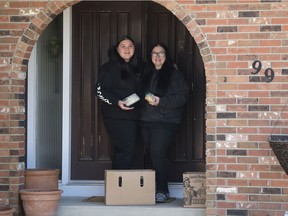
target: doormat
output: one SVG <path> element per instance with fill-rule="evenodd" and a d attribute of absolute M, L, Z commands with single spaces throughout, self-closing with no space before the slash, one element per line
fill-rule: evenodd
<path fill-rule="evenodd" d="M 170 197 L 165 201 L 156 201 L 156 203 L 169 203 L 177 199 L 174 197 Z"/>
<path fill-rule="evenodd" d="M 93 197 L 89 197 L 82 200 L 82 202 L 103 202 L 105 201 L 105 197 L 103 196 L 91 196 Z M 174 201 L 175 200 L 177 199 L 175 197 L 171 197 L 165 201 L 161 202 L 156 202 L 159 203 L 169 203 Z"/>
<path fill-rule="evenodd" d="M 103 196 L 91 196 L 93 197 L 89 197 L 81 201 L 84 202 L 104 202 L 105 201 L 105 197 Z"/>

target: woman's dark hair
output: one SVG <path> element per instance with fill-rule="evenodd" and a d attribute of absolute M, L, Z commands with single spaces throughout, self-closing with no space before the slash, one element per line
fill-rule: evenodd
<path fill-rule="evenodd" d="M 113 50 L 118 60 L 119 65 L 121 72 L 121 79 L 123 79 L 123 80 L 127 79 L 130 73 L 129 74 L 129 70 L 133 69 L 132 74 L 138 72 L 138 65 L 139 65 L 137 56 L 134 50 L 134 53 L 129 62 L 129 64 L 127 64 L 124 60 L 119 54 L 117 50 L 118 47 L 121 42 L 125 40 L 130 40 L 133 44 L 135 48 L 135 43 L 133 39 L 129 36 L 127 35 L 123 35 L 125 36 L 121 36 L 114 47 Z M 133 67 L 132 68 L 130 67 L 129 66 L 129 65 Z"/>
<path fill-rule="evenodd" d="M 166 90 L 170 82 L 170 79 L 175 67 L 174 66 L 168 47 L 163 43 L 161 42 L 157 42 L 159 43 L 154 44 L 151 49 L 149 53 L 148 51 L 147 62 L 147 66 L 145 72 L 145 76 L 149 78 L 150 77 L 152 73 L 151 72 L 152 70 L 156 70 L 154 63 L 152 61 L 151 54 L 152 56 L 152 51 L 155 47 L 159 46 L 163 48 L 165 52 L 165 55 L 166 59 L 161 68 L 159 71 L 159 74 L 157 86 L 160 90 Z"/>
<path fill-rule="evenodd" d="M 169 71 L 173 70 L 174 69 L 174 65 L 171 57 L 169 49 L 166 44 L 162 43 L 163 42 L 159 42 L 155 44 L 154 44 L 151 49 L 149 53 L 149 57 L 147 58 L 149 63 L 155 68 L 154 64 L 153 64 L 151 56 L 152 52 L 152 51 L 155 47 L 159 46 L 163 48 L 165 52 L 166 59 L 161 69 L 162 69 Z"/>

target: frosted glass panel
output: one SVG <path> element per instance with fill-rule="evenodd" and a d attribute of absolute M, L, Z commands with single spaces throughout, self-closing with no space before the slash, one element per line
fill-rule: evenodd
<path fill-rule="evenodd" d="M 37 48 L 36 53 L 37 63 L 36 106 L 36 168 L 61 168 L 62 144 L 62 64 L 63 66 L 62 57 L 62 30 L 63 16 L 61 14 L 55 18 L 44 31 L 41 35 L 37 43 Z"/>

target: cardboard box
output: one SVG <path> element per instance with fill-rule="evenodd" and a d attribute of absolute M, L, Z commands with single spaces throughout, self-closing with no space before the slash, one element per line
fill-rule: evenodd
<path fill-rule="evenodd" d="M 188 172 L 183 174 L 183 203 L 184 207 L 193 207 L 200 208 L 205 207 L 206 197 L 206 178 L 205 173 L 197 172 Z"/>
<path fill-rule="evenodd" d="M 156 188 L 155 179 L 155 170 L 105 170 L 105 204 L 108 205 L 155 205 L 155 186 Z"/>

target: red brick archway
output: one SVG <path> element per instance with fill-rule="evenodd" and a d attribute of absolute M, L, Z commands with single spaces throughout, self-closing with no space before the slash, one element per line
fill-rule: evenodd
<path fill-rule="evenodd" d="M 10 74 L 11 82 L 12 83 L 18 82 L 24 88 L 20 91 L 25 95 L 25 82 L 28 64 L 30 56 L 34 46 L 38 39 L 41 34 L 53 19 L 67 8 L 73 6 L 71 5 L 77 4 L 81 0 L 74 1 L 53 1 L 43 5 L 44 6 L 35 17 L 32 18 L 28 26 L 24 28 L 24 32 L 20 39 L 16 45 L 14 53 L 11 64 Z M 210 51 L 209 45 L 206 41 L 204 35 L 196 22 L 190 16 L 180 4 L 175 1 L 170 1 L 164 2 L 160 0 L 154 2 L 161 4 L 173 13 L 186 27 L 190 31 L 191 35 L 194 39 L 198 46 L 203 59 L 206 71 L 210 71 L 214 69 L 213 58 Z M 21 171 L 19 178 L 23 178 L 23 174 Z M 25 119 L 24 112 L 22 118 Z"/>
<path fill-rule="evenodd" d="M 287 38 L 288 30 L 288 7 L 287 0 L 155 0 L 155 2 L 161 4 L 173 13 L 187 28 L 198 45 L 205 66 L 206 84 L 206 161 L 207 192 L 206 215 L 284 215 L 288 208 L 288 175 L 284 172 L 267 141 L 268 136 L 285 105 L 288 95 L 288 66 L 287 62 L 288 44 Z M 1 167 L 0 190 L 0 204 L 20 207 L 19 191 L 24 185 L 25 150 L 26 139 L 25 135 L 26 113 L 25 109 L 26 97 L 26 82 L 27 66 L 33 47 L 39 36 L 56 15 L 81 0 L 59 0 L 55 1 L 47 0 L 8 1 L 0 1 L 0 140 L 0 163 Z M 280 127 L 275 129 L 275 134 L 288 134 L 288 112 L 287 106 L 280 120 Z M 264 70 L 271 67 L 275 72 L 275 80 L 269 84 L 264 81 Z M 256 60 L 262 60 L 262 70 L 257 74 L 251 74 L 252 64 Z"/>

